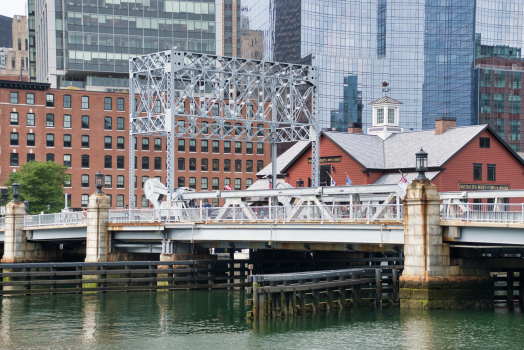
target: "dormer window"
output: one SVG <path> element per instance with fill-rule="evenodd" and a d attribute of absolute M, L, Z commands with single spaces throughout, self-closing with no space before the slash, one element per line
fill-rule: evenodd
<path fill-rule="evenodd" d="M 384 109 L 377 109 L 377 124 L 383 124 L 384 122 Z"/>
<path fill-rule="evenodd" d="M 393 108 L 389 108 L 388 111 L 388 123 L 390 124 L 394 124 L 395 122 L 395 109 Z"/>

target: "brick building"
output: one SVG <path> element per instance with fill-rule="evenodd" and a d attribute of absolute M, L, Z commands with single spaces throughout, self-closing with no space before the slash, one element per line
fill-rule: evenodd
<path fill-rule="evenodd" d="M 129 204 L 128 178 L 129 170 L 129 94 L 59 89 L 51 89 L 49 84 L 1 80 L 0 85 L 0 124 L 1 131 L 0 152 L 4 155 L 0 159 L 0 184 L 4 183 L 9 175 L 29 160 L 45 161 L 49 160 L 69 166 L 72 177 L 70 186 L 64 190 L 72 195 L 71 206 L 75 208 L 87 205 L 88 196 L 94 191 L 94 174 L 100 170 L 105 176 L 105 192 L 110 196 L 112 207 L 122 207 Z M 177 139 L 175 147 L 176 167 L 176 185 L 202 190 L 222 190 L 228 182 L 236 189 L 247 189 L 255 180 L 255 174 L 268 164 L 270 159 L 269 144 L 258 142 L 215 141 L 211 135 L 208 140 Z M 143 194 L 142 185 L 148 177 L 158 177 L 164 184 L 166 179 L 166 138 L 140 136 L 136 138 L 135 192 L 137 208 L 150 207 Z M 210 126 L 214 120 L 208 120 Z M 216 200 L 213 205 L 219 204 Z"/>

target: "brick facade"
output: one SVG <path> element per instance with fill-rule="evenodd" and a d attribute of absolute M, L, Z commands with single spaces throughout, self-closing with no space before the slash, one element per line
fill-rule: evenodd
<path fill-rule="evenodd" d="M 103 190 L 111 197 L 111 208 L 117 207 L 117 195 L 119 206 L 129 204 L 128 192 L 129 176 L 129 95 L 121 93 L 92 92 L 75 90 L 49 89 L 47 84 L 24 83 L 0 81 L 0 151 L 2 155 L 0 159 L 0 183 L 3 184 L 7 179 L 9 173 L 17 170 L 32 157 L 39 162 L 53 157 L 56 162 L 62 164 L 69 159 L 71 163 L 69 172 L 72 176 L 71 187 L 63 189 L 72 195 L 71 207 L 77 208 L 87 204 L 88 197 L 95 191 L 94 182 L 94 174 L 99 170 L 111 179 L 111 186 Z M 202 151 L 202 141 L 197 139 L 195 152 L 189 150 L 190 139 L 185 139 L 185 151 L 178 151 L 178 140 L 175 141 L 175 187 L 179 177 L 184 177 L 184 186 L 189 187 L 191 178 L 195 178 L 195 190 L 202 191 L 202 178 L 208 178 L 208 190 L 212 190 L 213 178 L 218 179 L 218 189 L 223 190 L 225 178 L 230 180 L 235 189 L 235 179 L 240 179 L 240 189 L 246 189 L 247 181 L 256 181 L 257 161 L 261 161 L 263 166 L 269 164 L 270 154 L 268 143 L 262 145 L 263 154 L 257 154 L 257 143 L 253 143 L 253 154 L 247 154 L 247 142 L 242 142 L 241 153 L 235 153 L 235 142 L 231 140 L 231 153 L 224 153 L 224 141 L 219 141 L 219 152 L 213 152 L 212 140 L 208 140 L 208 152 Z M 159 177 L 164 185 L 166 178 L 166 137 L 150 136 L 146 137 L 138 136 L 135 154 L 137 161 L 137 169 L 135 173 L 137 180 L 137 207 L 142 208 L 143 189 L 141 185 L 143 177 Z M 185 158 L 185 170 L 178 170 L 178 158 Z M 208 159 L 208 172 L 201 170 L 202 159 Z M 212 171 L 213 158 L 219 160 L 219 171 Z M 224 171 L 224 160 L 231 160 L 231 171 Z M 88 168 L 82 164 L 82 156 L 89 156 Z M 241 168 L 240 172 L 235 172 L 235 160 L 240 160 Z M 246 165 L 249 160 L 253 161 L 252 171 L 247 172 Z M 111 156 L 111 167 L 105 167 L 106 156 Z M 149 161 L 149 170 L 142 166 L 146 156 Z M 116 166 L 122 156 L 124 162 L 122 170 Z M 196 170 L 189 170 L 189 160 L 196 164 Z M 118 138 L 124 138 L 123 148 L 117 146 Z M 118 176 L 123 176 L 123 188 L 118 185 Z M 159 158 L 160 170 L 155 169 L 155 158 Z M 82 175 L 88 175 L 88 182 L 82 185 Z M 46 141 L 48 137 L 54 137 L 54 146 Z M 160 139 L 160 148 L 155 149 L 155 139 Z M 11 93 L 16 93 L 17 100 L 11 102 Z M 148 139 L 149 147 L 143 146 L 143 139 Z M 53 96 L 53 103 L 45 101 L 48 96 Z M 110 140 L 105 138 L 110 136 L 111 144 L 104 142 Z M 13 164 L 18 156 L 18 166 Z M 34 134 L 34 147 L 31 140 Z M 214 120 L 208 120 L 210 126 Z M 70 136 L 70 144 L 66 143 Z M 70 98 L 70 108 L 67 102 Z M 84 104 L 82 109 L 82 97 Z"/>

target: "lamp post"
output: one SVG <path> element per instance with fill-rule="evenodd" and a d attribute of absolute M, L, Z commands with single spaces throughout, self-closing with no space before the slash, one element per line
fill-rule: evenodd
<path fill-rule="evenodd" d="M 47 206 L 48 210 L 48 213 L 50 213 L 51 205 L 48 204 Z"/>
<path fill-rule="evenodd" d="M 23 203 L 25 207 L 26 214 L 28 214 L 29 208 L 29 203 L 26 199 Z"/>
<path fill-rule="evenodd" d="M 416 153 L 416 169 L 419 173 L 418 177 L 414 180 L 425 180 L 429 179 L 425 176 L 425 172 L 428 171 L 428 153 L 426 152 L 421 148 L 421 150 L 420 151 Z"/>
<path fill-rule="evenodd" d="M 20 194 L 20 186 L 16 181 L 11 185 L 12 189 L 12 194 L 13 198 L 12 201 L 18 201 L 18 198 Z"/>
<path fill-rule="evenodd" d="M 296 181 L 296 187 L 299 188 L 304 187 L 304 181 L 299 178 L 300 179 Z"/>
<path fill-rule="evenodd" d="M 98 190 L 94 193 L 103 193 L 101 189 L 103 188 L 103 179 L 104 175 L 99 171 L 95 174 L 95 186 L 97 189 Z"/>

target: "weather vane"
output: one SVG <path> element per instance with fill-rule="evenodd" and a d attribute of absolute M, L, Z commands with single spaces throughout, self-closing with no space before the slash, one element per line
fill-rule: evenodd
<path fill-rule="evenodd" d="M 386 94 L 390 91 L 390 87 L 388 82 L 387 81 L 383 81 L 381 85 L 383 93 Z"/>

